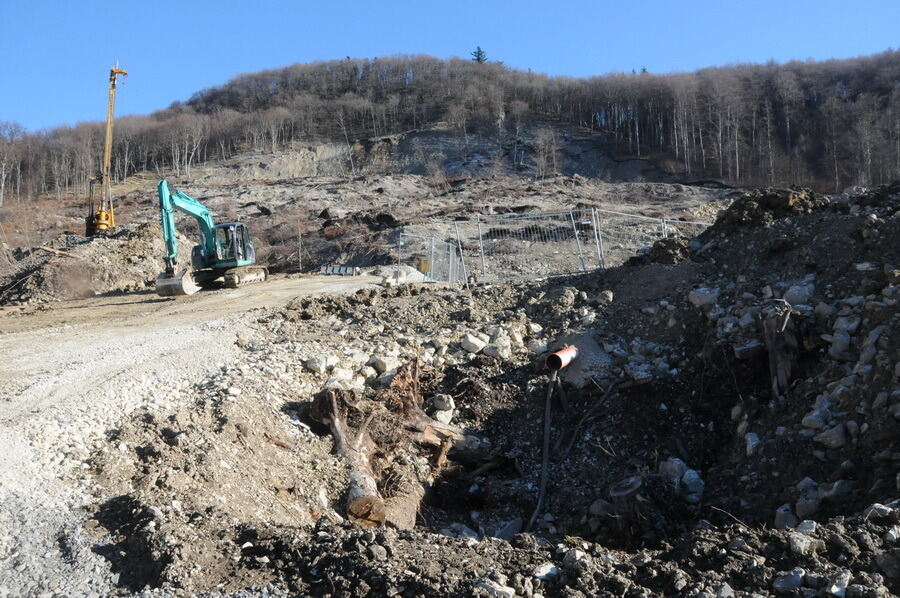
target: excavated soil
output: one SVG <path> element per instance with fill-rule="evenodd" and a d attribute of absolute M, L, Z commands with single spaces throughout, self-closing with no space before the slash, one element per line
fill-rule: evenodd
<path fill-rule="evenodd" d="M 166 587 L 182 595 L 247 589 L 315 596 L 765 596 L 889 596 L 900 592 L 900 429 L 900 243 L 900 186 L 825 198 L 804 190 L 763 189 L 739 195 L 698 240 L 667 240 L 627 266 L 575 277 L 471 288 L 411 285 L 343 296 L 302 298 L 259 316 L 257 333 L 236 338 L 245 360 L 194 386 L 192 406 L 172 413 L 138 412 L 109 434 L 109 443 L 90 463 L 98 495 L 85 524 L 127 591 Z M 350 428 L 360 434 L 371 424 L 379 492 L 389 498 L 418 483 L 425 492 L 412 529 L 358 526 L 347 519 L 348 466 L 334 451 L 330 431 L 311 416 L 311 404 L 324 388 L 346 393 Z M 391 376 L 403 376 L 426 412 L 490 441 L 490 452 L 474 462 L 412 443 L 390 406 Z M 539 497 L 547 374 L 542 362 L 547 353 L 572 343 L 582 350 L 552 402 L 549 473 L 545 500 L 533 528 L 525 529 Z"/>
<path fill-rule="evenodd" d="M 106 293 L 139 291 L 153 286 L 156 276 L 162 271 L 161 258 L 165 251 L 158 223 L 151 222 L 134 226 L 119 227 L 113 232 L 92 237 L 83 237 L 73 234 L 64 234 L 50 240 L 45 246 L 11 252 L 13 258 L 6 271 L 0 269 L 0 305 L 42 304 L 47 302 L 83 298 Z M 189 256 L 193 243 L 179 234 L 179 256 Z"/>

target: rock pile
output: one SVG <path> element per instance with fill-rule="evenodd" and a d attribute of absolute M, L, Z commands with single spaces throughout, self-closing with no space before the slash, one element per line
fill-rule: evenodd
<path fill-rule="evenodd" d="M 900 255 L 900 190 L 884 189 L 828 198 L 804 191 L 761 191 L 742 195 L 678 263 L 643 263 L 577 277 L 471 289 L 403 284 L 342 297 L 301 298 L 258 318 L 255 335 L 238 339 L 245 360 L 199 387 L 194 419 L 159 417 L 131 424 L 137 441 L 127 442 L 119 465 L 137 473 L 135 489 L 110 488 L 107 500 L 123 492 L 161 511 L 178 551 L 150 542 L 168 560 L 158 579 L 197 590 L 274 583 L 292 592 L 313 595 L 474 595 L 497 596 L 632 595 L 741 596 L 774 595 L 887 596 L 900 590 L 899 420 L 900 416 L 900 316 L 897 307 Z M 346 483 L 341 466 L 325 456 L 330 438 L 305 417 L 312 396 L 327 387 L 374 398 L 410 360 L 432 368 L 423 408 L 437 421 L 484 435 L 493 447 L 490 459 L 477 464 L 449 463 L 426 489 L 415 530 L 353 528 L 334 497 Z M 211 515 L 167 482 L 174 463 L 198 463 L 200 451 L 232 464 L 242 451 L 302 459 L 305 487 L 272 483 L 276 456 L 245 473 L 303 513 L 297 524 L 267 522 L 274 507 L 217 501 Z M 547 379 L 541 365 L 544 353 L 571 342 L 584 348 L 580 385 L 566 379 L 552 407 L 550 457 L 552 473 L 543 510 L 529 534 L 521 529 L 537 500 Z M 409 471 L 429 470 L 433 464 L 418 450 L 390 456 Z M 192 546 L 206 559 L 227 554 L 227 568 L 192 570 Z M 213 451 L 210 438 L 226 438 L 232 457 Z M 399 478 L 386 473 L 379 489 L 390 497 Z M 186 475 L 213 474 L 209 459 Z"/>

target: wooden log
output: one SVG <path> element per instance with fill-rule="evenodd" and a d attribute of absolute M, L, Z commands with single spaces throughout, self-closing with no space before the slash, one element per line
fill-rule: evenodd
<path fill-rule="evenodd" d="M 433 422 L 437 425 L 427 425 L 413 434 L 413 440 L 418 444 L 440 448 L 446 443 L 450 444 L 446 453 L 456 460 L 466 462 L 482 461 L 490 457 L 492 446 L 487 440 L 470 434 L 449 430 L 438 422 Z"/>
<path fill-rule="evenodd" d="M 398 492 L 384 501 L 384 508 L 385 524 L 398 529 L 411 529 L 415 527 L 416 518 L 425 493 L 424 487 L 420 484 L 409 484 L 402 492 Z"/>
<path fill-rule="evenodd" d="M 76 259 L 81 259 L 76 256 L 74 256 L 69 253 L 42 245 L 38 248 L 54 255 Z"/>
<path fill-rule="evenodd" d="M 350 469 L 347 503 L 347 515 L 352 521 L 370 526 L 384 525 L 386 517 L 385 503 L 378 489 L 377 478 L 371 464 L 371 457 L 376 447 L 368 433 L 364 429 L 354 436 L 348 426 L 342 405 L 345 399 L 342 392 L 329 389 L 317 395 L 311 413 L 314 419 L 329 426 L 335 442 L 335 453 L 343 457 L 346 461 Z"/>
<path fill-rule="evenodd" d="M 354 392 L 328 388 L 315 396 L 310 412 L 312 418 L 329 427 L 335 442 L 334 452 L 345 459 L 350 469 L 350 476 L 347 503 L 347 515 L 350 520 L 365 525 L 387 525 L 400 529 L 409 529 L 414 527 L 420 504 L 425 494 L 424 484 L 429 484 L 446 464 L 449 456 L 458 461 L 481 462 L 491 457 L 492 446 L 487 440 L 468 433 L 455 426 L 441 423 L 427 415 L 421 408 L 423 402 L 419 385 L 419 366 L 414 362 L 399 371 L 390 386 L 381 393 L 376 401 L 358 401 Z M 387 496 L 382 492 L 379 483 L 396 447 L 379 447 L 367 430 L 376 413 L 389 412 L 399 435 L 406 435 L 407 444 L 400 443 L 401 451 L 414 444 L 433 449 L 432 469 L 422 480 L 402 479 L 399 488 L 392 489 Z M 347 422 L 347 412 L 356 410 L 369 415 L 355 432 Z"/>

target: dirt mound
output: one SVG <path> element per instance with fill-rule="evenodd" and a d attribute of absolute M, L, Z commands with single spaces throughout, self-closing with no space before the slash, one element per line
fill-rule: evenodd
<path fill-rule="evenodd" d="M 655 241 L 647 253 L 630 258 L 626 264 L 631 266 L 654 263 L 659 264 L 677 264 L 687 259 L 690 253 L 690 240 L 684 237 L 674 236 Z"/>
<path fill-rule="evenodd" d="M 31 304 L 87 297 L 105 293 L 143 290 L 151 286 L 162 268 L 162 258 L 165 251 L 158 223 L 147 223 L 131 227 L 119 227 L 115 232 L 87 238 L 69 234 L 59 236 L 44 246 L 19 251 L 9 273 L 0 280 L 0 305 Z M 179 254 L 182 261 L 188 260 L 193 243 L 179 236 Z"/>
<path fill-rule="evenodd" d="M 900 519 L 900 510 L 884 507 L 872 509 L 878 516 L 843 519 L 805 528 L 802 533 L 750 528 L 734 523 L 716 529 L 704 524 L 682 538 L 678 545 L 628 552 L 612 550 L 574 536 L 554 545 L 534 541 L 532 537 L 520 533 L 509 542 L 496 539 L 452 538 L 418 531 L 360 530 L 351 526 L 321 524 L 314 529 L 288 535 L 284 531 L 270 528 L 253 529 L 244 557 L 266 558 L 263 567 L 271 575 L 282 575 L 290 591 L 304 595 L 493 596 L 595 596 L 750 595 L 750 588 L 777 588 L 774 593 L 796 595 L 802 586 L 813 591 L 841 592 L 849 596 L 888 596 L 881 573 L 865 572 L 896 568 L 896 555 L 886 556 L 879 548 L 885 535 Z"/>
<path fill-rule="evenodd" d="M 713 226 L 702 235 L 701 239 L 710 238 L 715 235 L 721 236 L 730 234 L 741 227 L 751 227 L 768 226 L 778 219 L 801 213 L 807 213 L 816 208 L 820 208 L 827 204 L 827 199 L 807 189 L 791 189 L 763 188 L 740 193 L 727 208 L 719 213 Z"/>
<path fill-rule="evenodd" d="M 176 585 L 188 590 L 213 588 L 221 579 L 232 579 L 228 587 L 237 588 L 256 583 L 260 578 L 225 556 L 241 558 L 245 529 L 263 525 L 305 529 L 321 517 L 330 517 L 330 504 L 338 499 L 345 483 L 344 465 L 329 453 L 330 443 L 314 436 L 289 407 L 278 413 L 256 396 L 240 396 L 233 387 L 210 380 L 199 405 L 160 418 L 148 411 L 139 412 L 110 438 L 109 448 L 94 456 L 96 476 L 113 495 L 98 505 L 87 525 L 96 537 L 105 537 L 97 549 L 108 555 L 121 584 L 136 592 L 146 586 Z"/>

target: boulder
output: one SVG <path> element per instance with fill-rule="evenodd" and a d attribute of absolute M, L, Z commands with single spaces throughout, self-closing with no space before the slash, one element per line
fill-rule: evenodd
<path fill-rule="evenodd" d="M 801 587 L 806 573 L 804 569 L 800 568 L 796 568 L 788 572 L 780 572 L 775 578 L 772 584 L 773 591 L 780 594 L 792 594 Z"/>
<path fill-rule="evenodd" d="M 339 381 L 345 381 L 352 380 L 354 376 L 354 372 L 351 370 L 346 368 L 334 367 L 331 373 L 333 378 Z"/>
<path fill-rule="evenodd" d="M 673 457 L 659 463 L 659 473 L 676 483 L 680 483 L 682 477 L 688 469 L 687 465 L 679 458 Z"/>
<path fill-rule="evenodd" d="M 779 530 L 794 528 L 798 523 L 798 518 L 793 513 L 791 505 L 785 504 L 776 509 L 774 527 Z"/>
<path fill-rule="evenodd" d="M 478 353 L 484 349 L 487 344 L 487 342 L 472 334 L 467 334 L 460 340 L 460 346 L 466 351 L 470 353 Z"/>
<path fill-rule="evenodd" d="M 374 356 L 370 359 L 368 364 L 373 367 L 378 374 L 381 374 L 395 370 L 400 367 L 401 363 L 398 359 L 386 356 L 379 356 Z"/>
<path fill-rule="evenodd" d="M 708 307 L 714 305 L 718 299 L 720 291 L 716 288 L 700 287 L 689 292 L 688 299 L 691 304 L 697 307 Z"/>
<path fill-rule="evenodd" d="M 536 578 L 542 580 L 546 580 L 551 577 L 558 575 L 559 571 L 556 566 L 549 562 L 546 562 L 534 568 L 532 575 Z"/>
<path fill-rule="evenodd" d="M 499 359 L 509 359 L 512 354 L 510 339 L 504 336 L 501 336 L 494 342 L 484 347 L 482 352 L 486 355 Z"/>
<path fill-rule="evenodd" d="M 826 595 L 842 598 L 846 595 L 852 576 L 851 572 L 845 569 L 840 571 L 829 578 L 828 582 L 825 587 L 825 591 Z"/>
<path fill-rule="evenodd" d="M 830 413 L 827 413 L 827 410 L 817 409 L 804 416 L 801 422 L 801 425 L 806 428 L 816 430 L 821 430 L 827 427 L 827 423 L 830 418 Z"/>
<path fill-rule="evenodd" d="M 699 503 L 702 497 L 705 485 L 700 475 L 696 470 L 688 469 L 681 478 L 681 482 L 685 492 L 685 498 L 688 502 L 695 503 Z"/>
<path fill-rule="evenodd" d="M 304 363 L 304 367 L 308 370 L 314 373 L 319 374 L 323 374 L 326 370 L 326 366 L 325 359 L 320 357 L 314 357 L 309 359 Z"/>
<path fill-rule="evenodd" d="M 434 419 L 441 423 L 446 424 L 450 424 L 455 413 L 455 410 L 451 409 L 447 410 L 439 410 L 435 411 L 433 415 Z"/>
<path fill-rule="evenodd" d="M 568 569 L 583 569 L 589 567 L 589 556 L 581 550 L 573 549 L 569 549 L 565 554 L 563 558 L 563 565 Z"/>
<path fill-rule="evenodd" d="M 787 289 L 783 296 L 783 299 L 792 305 L 807 304 L 812 297 L 815 289 L 814 285 L 810 283 L 806 284 L 793 285 Z"/>
<path fill-rule="evenodd" d="M 440 411 L 455 409 L 456 405 L 451 395 L 445 394 L 437 394 L 432 397 L 431 403 L 435 410 Z"/>
<path fill-rule="evenodd" d="M 499 584 L 498 582 L 488 579 L 477 582 L 474 586 L 476 595 L 480 595 L 487 596 L 491 598 L 515 598 L 516 592 L 513 588 Z"/>
<path fill-rule="evenodd" d="M 813 440 L 829 449 L 836 449 L 844 447 L 847 442 L 846 428 L 844 423 L 839 423 L 839 424 L 821 433 L 814 436 Z"/>
<path fill-rule="evenodd" d="M 789 548 L 792 553 L 797 556 L 811 556 L 820 550 L 824 550 L 825 545 L 822 541 L 802 533 L 794 532 L 789 535 Z"/>
<path fill-rule="evenodd" d="M 746 455 L 749 457 L 756 455 L 759 450 L 761 446 L 761 442 L 757 434 L 751 432 L 745 435 L 745 447 Z"/>

